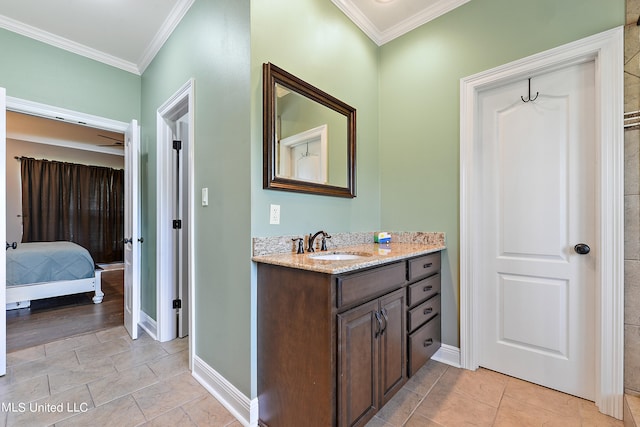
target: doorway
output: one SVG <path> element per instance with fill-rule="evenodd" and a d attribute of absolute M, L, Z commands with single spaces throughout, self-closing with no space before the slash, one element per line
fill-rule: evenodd
<path fill-rule="evenodd" d="M 157 149 L 158 157 L 157 174 L 158 190 L 157 247 L 164 250 L 157 250 L 157 336 L 160 341 L 167 341 L 193 334 L 193 311 L 191 305 L 193 290 L 192 280 L 194 268 L 193 263 L 194 237 L 193 233 L 194 201 L 194 132 L 193 128 L 194 108 L 194 83 L 191 79 L 158 109 L 157 118 Z M 190 355 L 194 341 L 189 340 Z"/>
<path fill-rule="evenodd" d="M 2 102 L 0 106 L 3 112 L 7 110 L 47 118 L 57 118 L 69 123 L 80 123 L 84 126 L 120 133 L 124 133 L 129 124 L 60 108 L 11 97 L 5 97 L 4 89 L 0 94 Z M 0 360 L 1 369 L 5 370 L 6 344 L 6 324 L 4 318 L 0 330 L 0 339 L 2 346 L 2 357 Z M 0 151 L 1 155 L 0 161 L 6 162 L 6 143 L 5 122 L 6 114 L 3 114 L 0 139 L 2 147 Z M 2 231 L 6 237 L 6 192 L 5 185 L 2 185 L 2 191 L 0 200 L 3 205 L 0 209 L 2 210 L 2 221 L 5 225 Z M 0 292 L 3 296 L 1 302 L 4 306 L 5 284 L 5 280 L 2 280 L 0 286 Z M 4 256 L 0 261 L 2 265 L 1 269 L 3 278 L 6 273 L 5 260 L 6 256 Z M 5 175 L 1 179 L 6 180 Z"/>
<path fill-rule="evenodd" d="M 461 367 L 475 370 L 480 366 L 482 333 L 480 329 L 485 327 L 481 322 L 483 278 L 482 253 L 487 249 L 480 232 L 483 225 L 483 183 L 485 167 L 482 157 L 482 127 L 478 112 L 479 98 L 483 92 L 575 65 L 593 62 L 595 71 L 594 97 L 595 101 L 595 138 L 594 215 L 596 224 L 594 272 L 595 288 L 594 300 L 588 309 L 595 320 L 593 338 L 595 344 L 593 378 L 595 386 L 594 399 L 601 412 L 617 418 L 622 418 L 623 378 L 622 372 L 623 342 L 622 310 L 623 306 L 623 153 L 622 104 L 623 92 L 622 49 L 623 33 L 621 27 L 532 56 L 461 80 L 461 178 L 460 199 L 461 281 L 460 285 L 461 305 Z M 565 254 L 569 254 L 569 248 L 564 248 Z"/>

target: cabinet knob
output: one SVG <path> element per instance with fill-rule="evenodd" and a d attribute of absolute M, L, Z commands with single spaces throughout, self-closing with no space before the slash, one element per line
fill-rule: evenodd
<path fill-rule="evenodd" d="M 429 338 L 430 339 L 425 340 L 423 344 L 424 347 L 427 347 L 433 344 L 433 339 Z"/>
<path fill-rule="evenodd" d="M 423 312 L 424 315 L 430 314 L 433 310 L 433 307 L 427 307 L 429 308 L 425 308 Z"/>
<path fill-rule="evenodd" d="M 423 292 L 427 292 L 432 290 L 433 286 L 431 285 L 427 285 L 429 286 L 425 286 L 423 289 Z"/>
<path fill-rule="evenodd" d="M 432 263 L 427 263 L 423 265 L 423 268 L 429 268 L 434 264 Z"/>

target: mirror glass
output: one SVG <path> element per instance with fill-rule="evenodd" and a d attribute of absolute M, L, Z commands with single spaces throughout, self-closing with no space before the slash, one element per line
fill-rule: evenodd
<path fill-rule="evenodd" d="M 271 64 L 264 64 L 264 188 L 347 197 L 355 197 L 355 109 Z"/>

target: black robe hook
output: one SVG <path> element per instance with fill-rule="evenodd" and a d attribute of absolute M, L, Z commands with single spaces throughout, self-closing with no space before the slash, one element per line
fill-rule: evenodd
<path fill-rule="evenodd" d="M 529 78 L 528 81 L 528 86 L 529 90 L 528 99 L 525 99 L 525 98 L 521 96 L 522 101 L 526 103 L 527 102 L 536 100 L 539 94 L 539 92 L 536 92 L 536 94 L 534 98 L 532 100 L 531 95 L 531 78 Z"/>

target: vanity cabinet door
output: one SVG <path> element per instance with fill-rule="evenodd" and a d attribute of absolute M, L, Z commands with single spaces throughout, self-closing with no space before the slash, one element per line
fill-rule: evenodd
<path fill-rule="evenodd" d="M 378 410 L 378 390 L 379 343 L 378 337 L 382 329 L 382 322 L 379 310 L 379 300 L 374 300 L 338 315 L 338 416 L 338 426 L 355 426 L 364 425 Z"/>
<path fill-rule="evenodd" d="M 393 396 L 406 382 L 407 378 L 406 361 L 407 359 L 405 342 L 406 338 L 405 313 L 405 290 L 401 289 L 381 298 L 380 299 L 380 312 L 383 317 L 383 331 L 379 338 L 381 350 L 380 353 L 380 375 L 381 399 L 380 406 L 386 404 Z"/>

